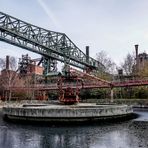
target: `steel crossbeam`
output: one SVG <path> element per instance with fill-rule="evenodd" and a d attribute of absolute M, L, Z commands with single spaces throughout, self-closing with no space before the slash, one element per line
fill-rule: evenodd
<path fill-rule="evenodd" d="M 11 90 L 15 91 L 16 90 L 28 90 L 26 89 L 35 90 L 43 90 L 41 91 L 50 90 L 58 90 L 58 89 L 57 85 L 49 84 L 43 84 L 34 86 L 27 87 L 15 86 L 11 87 Z M 140 81 L 134 81 L 136 82 L 132 81 L 124 82 L 120 83 L 122 82 L 117 83 L 113 82 L 112 85 L 114 88 L 119 87 L 130 87 L 141 86 L 148 85 L 148 80 L 140 80 L 142 81 L 138 80 Z M 106 83 L 101 83 L 100 81 L 100 84 L 96 83 L 96 84 L 91 83 L 87 84 L 84 84 L 83 89 L 87 89 L 100 88 L 111 88 L 111 86 Z M 75 85 L 71 85 L 71 88 L 76 88 L 76 86 Z M 66 88 L 66 86 L 63 86 L 63 88 Z"/>
<path fill-rule="evenodd" d="M 93 68 L 98 70 L 104 68 L 104 67 L 101 63 L 90 57 L 88 62 L 86 54 L 79 49 L 67 36 L 66 34 L 58 32 L 50 31 L 25 22 L 4 13 L 0 12 L 0 40 L 8 43 L 28 50 L 39 54 L 47 58 L 51 58 L 62 62 L 68 62 L 68 64 L 72 65 L 79 68 L 84 69 L 87 67 Z"/>

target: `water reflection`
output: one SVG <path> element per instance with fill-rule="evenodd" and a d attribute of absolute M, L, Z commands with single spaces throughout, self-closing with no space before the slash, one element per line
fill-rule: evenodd
<path fill-rule="evenodd" d="M 0 121 L 0 148 L 140 148 L 138 147 L 147 148 L 148 146 L 148 137 L 147 139 L 148 131 L 148 122 L 143 122 L 134 120 L 132 121 L 122 123 L 106 125 L 91 126 L 91 125 L 83 127 L 82 126 L 78 127 L 47 127 L 39 126 L 19 125 L 11 124 Z"/>
<path fill-rule="evenodd" d="M 0 133 L 0 147 L 3 148 L 36 148 L 40 145 L 41 139 L 41 135 L 36 132 L 32 132 L 28 130 L 26 132 L 25 128 L 24 130 L 20 130 L 16 128 L 15 129 L 7 128 L 0 127 L 1 132 Z"/>

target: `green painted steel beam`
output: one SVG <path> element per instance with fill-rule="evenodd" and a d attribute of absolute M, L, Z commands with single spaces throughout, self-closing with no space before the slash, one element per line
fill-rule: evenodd
<path fill-rule="evenodd" d="M 66 34 L 58 32 L 47 30 L 25 22 L 9 15 L 4 13 L 0 12 L 0 40 L 8 43 L 28 50 L 39 54 L 46 57 L 46 58 L 50 58 L 63 62 L 68 61 L 70 65 L 84 69 L 88 67 L 99 70 L 100 69 L 104 68 L 104 67 L 101 63 L 90 57 L 89 58 L 89 62 L 85 53 L 80 50 L 67 36 Z"/>

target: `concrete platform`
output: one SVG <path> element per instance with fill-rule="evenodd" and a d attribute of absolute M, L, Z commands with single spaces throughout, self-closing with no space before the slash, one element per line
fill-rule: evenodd
<path fill-rule="evenodd" d="M 30 104 L 32 105 L 26 104 L 22 105 L 18 107 L 14 107 L 10 106 L 6 107 L 3 107 L 2 111 L 4 116 L 11 120 L 18 120 L 35 121 L 39 121 L 58 122 L 69 122 L 86 121 L 103 120 L 116 118 L 120 117 L 124 117 L 129 115 L 133 113 L 132 107 L 131 106 L 123 105 L 98 105 L 91 103 L 80 103 L 77 105 L 71 105 L 51 104 L 47 105 L 43 104 Z"/>

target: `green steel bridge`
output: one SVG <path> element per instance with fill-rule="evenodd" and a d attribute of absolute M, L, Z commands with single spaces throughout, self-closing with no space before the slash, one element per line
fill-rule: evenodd
<path fill-rule="evenodd" d="M 74 66 L 83 69 L 93 69 L 100 70 L 104 68 L 104 65 L 89 56 L 89 48 L 87 48 L 86 53 L 86 54 L 77 47 L 69 38 L 65 33 L 56 32 L 41 28 L 11 16 L 2 12 L 0 12 L 0 41 L 3 41 L 8 43 L 25 49 L 39 54 L 44 58 L 45 68 L 47 74 L 49 72 L 48 67 L 52 61 L 56 60 L 59 61 L 63 62 L 66 64 Z"/>

